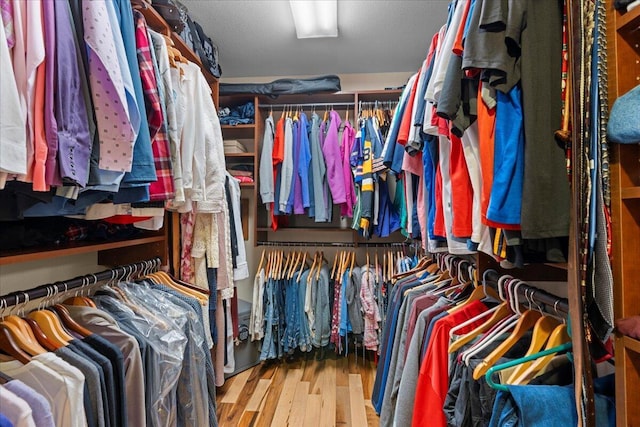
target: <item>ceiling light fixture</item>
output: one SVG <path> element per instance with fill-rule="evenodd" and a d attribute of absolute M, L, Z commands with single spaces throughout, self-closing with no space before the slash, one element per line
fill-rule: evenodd
<path fill-rule="evenodd" d="M 289 0 L 298 39 L 309 38 L 338 37 L 337 20 L 337 0 Z"/>

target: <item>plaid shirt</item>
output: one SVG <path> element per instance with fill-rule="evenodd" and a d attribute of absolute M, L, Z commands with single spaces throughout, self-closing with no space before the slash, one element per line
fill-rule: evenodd
<path fill-rule="evenodd" d="M 157 178 L 155 182 L 150 183 L 150 201 L 159 201 L 172 199 L 175 193 L 169 144 L 166 128 L 166 123 L 163 116 L 161 102 L 157 86 L 155 64 L 152 58 L 145 19 L 139 11 L 134 10 L 134 16 L 136 28 L 135 33 L 138 59 L 142 84 L 144 92 L 149 128 L 152 142 L 152 149 Z"/>

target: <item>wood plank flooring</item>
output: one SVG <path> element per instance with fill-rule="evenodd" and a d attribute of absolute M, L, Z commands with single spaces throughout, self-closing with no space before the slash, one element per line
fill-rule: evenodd
<path fill-rule="evenodd" d="M 375 378 L 375 365 L 372 361 L 363 360 L 361 355 L 356 362 L 354 355 L 350 353 L 349 357 L 334 356 L 320 361 L 313 359 L 313 355 L 302 356 L 293 361 L 274 361 L 263 363 L 228 379 L 223 386 L 217 390 L 218 419 L 220 427 L 251 426 L 261 427 L 352 426 L 357 427 L 378 425 L 379 420 L 371 404 L 371 392 Z"/>

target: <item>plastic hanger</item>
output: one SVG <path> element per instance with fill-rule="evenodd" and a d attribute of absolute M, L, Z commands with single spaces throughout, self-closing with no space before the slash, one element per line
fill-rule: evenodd
<path fill-rule="evenodd" d="M 493 389 L 504 391 L 509 391 L 509 388 L 502 384 L 496 383 L 493 380 L 493 375 L 497 372 L 524 363 L 544 357 L 552 356 L 558 353 L 566 351 L 572 348 L 572 346 L 570 342 L 551 348 L 547 349 L 538 353 L 514 360 L 489 368 L 485 374 L 486 381 Z"/>
<path fill-rule="evenodd" d="M 504 333 L 514 328 L 517 323 L 521 313 L 517 299 L 517 293 L 511 292 L 511 288 L 515 281 L 509 276 L 503 276 L 498 280 L 498 285 L 500 293 L 500 298 L 504 300 L 506 305 L 501 307 L 499 310 L 504 310 L 504 307 L 508 307 L 508 315 L 497 320 L 497 323 L 491 319 L 494 324 L 487 329 L 484 329 L 484 335 L 469 348 L 463 352 L 462 359 L 468 365 L 471 358 L 489 345 Z M 503 284 L 506 280 L 509 291 L 506 297 L 502 292 Z"/>

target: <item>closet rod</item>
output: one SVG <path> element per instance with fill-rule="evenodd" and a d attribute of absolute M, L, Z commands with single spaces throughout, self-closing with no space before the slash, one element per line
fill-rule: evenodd
<path fill-rule="evenodd" d="M 110 280 L 121 278 L 131 274 L 146 271 L 156 271 L 161 264 L 160 257 L 149 260 L 117 267 L 93 274 L 89 274 L 64 281 L 41 285 L 25 291 L 17 291 L 0 297 L 0 309 L 20 304 L 32 300 L 54 295 L 58 293 L 93 285 L 100 282 Z"/>
<path fill-rule="evenodd" d="M 517 287 L 517 292 L 520 299 L 525 306 L 530 300 L 534 306 L 546 306 L 548 314 L 562 314 L 568 317 L 569 311 L 568 299 L 564 298 L 560 298 L 539 288 L 538 288 L 525 283 Z M 488 283 L 497 287 L 499 278 L 505 276 L 499 274 L 494 270 L 487 270 L 484 277 Z"/>
<path fill-rule="evenodd" d="M 400 247 L 407 246 L 411 243 L 398 242 L 378 243 L 356 243 L 342 242 L 338 243 L 328 242 L 285 242 L 263 241 L 258 241 L 256 245 L 261 246 L 284 247 L 290 246 L 297 247 L 347 247 L 356 248 L 379 247 Z"/>
<path fill-rule="evenodd" d="M 336 102 L 330 103 L 324 102 L 326 103 L 298 103 L 276 104 L 259 104 L 259 108 L 267 109 L 270 108 L 275 108 L 296 107 L 296 106 L 303 107 L 321 107 L 325 106 L 329 107 L 338 106 L 355 106 L 355 102 Z"/>

